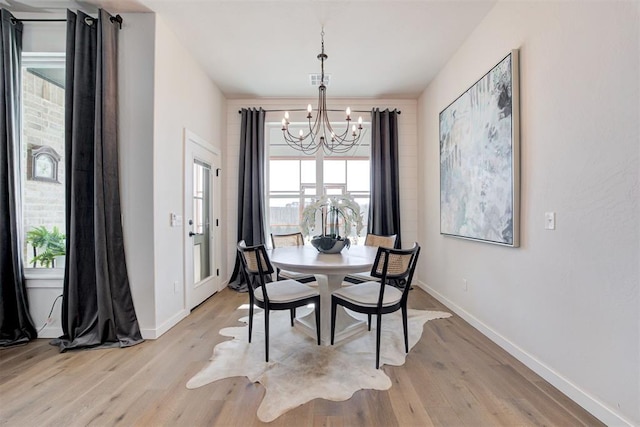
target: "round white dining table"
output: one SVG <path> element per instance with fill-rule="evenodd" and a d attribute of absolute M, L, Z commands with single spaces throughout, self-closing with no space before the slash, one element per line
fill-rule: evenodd
<path fill-rule="evenodd" d="M 300 273 L 313 274 L 316 279 L 321 298 L 321 340 L 324 345 L 330 345 L 331 305 L 331 293 L 341 287 L 344 278 L 347 274 L 370 271 L 375 259 L 378 247 L 353 245 L 349 248 L 344 248 L 340 254 L 327 254 L 319 253 L 313 246 L 296 246 L 275 248 L 270 251 L 270 257 L 272 264 L 281 269 Z M 353 317 L 342 307 L 338 305 L 336 316 L 336 328 L 335 337 L 336 341 L 347 337 L 366 329 L 366 322 Z M 295 320 L 295 325 L 315 339 L 316 332 L 314 312 Z"/>

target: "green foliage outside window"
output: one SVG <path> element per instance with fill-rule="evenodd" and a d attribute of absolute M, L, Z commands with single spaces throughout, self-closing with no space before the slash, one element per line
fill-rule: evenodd
<path fill-rule="evenodd" d="M 31 259 L 34 269 L 39 262 L 41 267 L 55 267 L 55 258 L 66 254 L 66 238 L 65 234 L 61 233 L 56 225 L 51 231 L 44 226 L 40 226 L 28 231 L 26 237 L 27 242 L 33 246 L 34 257 Z"/>

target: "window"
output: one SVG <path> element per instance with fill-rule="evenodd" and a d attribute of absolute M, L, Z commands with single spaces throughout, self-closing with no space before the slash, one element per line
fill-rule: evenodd
<path fill-rule="evenodd" d="M 300 231 L 301 215 L 305 205 L 321 195 L 330 195 L 351 194 L 360 205 L 366 230 L 370 193 L 370 124 L 363 122 L 364 132 L 360 144 L 350 152 L 337 155 L 325 155 L 321 150 L 314 156 L 306 155 L 288 146 L 283 138 L 280 123 L 266 123 L 266 142 L 269 149 L 268 184 L 268 233 L 280 234 Z M 293 122 L 290 126 L 292 134 L 298 133 Z M 360 236 L 358 242 L 364 241 L 364 236 Z"/>
<path fill-rule="evenodd" d="M 64 141 L 65 59 L 64 55 L 56 55 L 24 53 L 22 60 L 22 161 L 23 229 L 25 230 L 23 256 L 26 267 L 36 268 L 47 267 L 63 268 L 65 263 L 61 260 L 65 250 L 65 198 Z"/>

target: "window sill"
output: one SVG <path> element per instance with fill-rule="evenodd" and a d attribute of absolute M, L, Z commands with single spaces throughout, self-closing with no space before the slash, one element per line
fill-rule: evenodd
<path fill-rule="evenodd" d="M 65 271 L 64 268 L 25 268 L 24 271 L 25 279 L 30 280 L 63 280 Z"/>

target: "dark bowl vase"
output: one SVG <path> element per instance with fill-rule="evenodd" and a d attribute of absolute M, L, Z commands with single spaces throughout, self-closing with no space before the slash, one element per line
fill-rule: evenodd
<path fill-rule="evenodd" d="M 327 254 L 333 254 L 340 253 L 344 247 L 350 247 L 350 242 L 348 238 L 337 238 L 329 236 L 315 236 L 311 241 L 311 243 L 319 252 Z"/>

